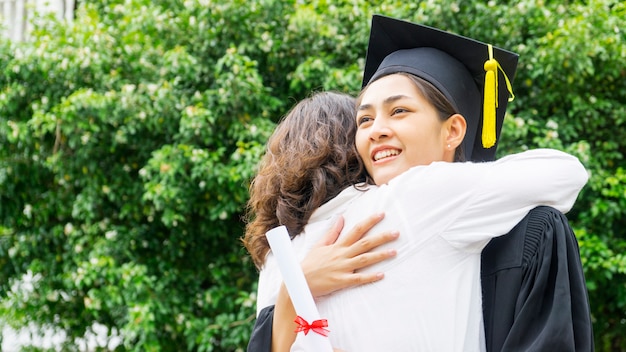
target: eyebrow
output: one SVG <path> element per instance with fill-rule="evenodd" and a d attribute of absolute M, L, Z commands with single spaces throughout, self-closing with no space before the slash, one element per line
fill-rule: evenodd
<path fill-rule="evenodd" d="M 399 94 L 401 95 L 395 95 L 387 97 L 383 102 L 383 105 L 388 105 L 397 101 L 405 98 L 409 98 L 409 96 L 403 95 Z M 371 108 L 373 104 L 363 104 L 365 105 L 360 105 L 357 110 L 358 111 L 366 110 Z"/>

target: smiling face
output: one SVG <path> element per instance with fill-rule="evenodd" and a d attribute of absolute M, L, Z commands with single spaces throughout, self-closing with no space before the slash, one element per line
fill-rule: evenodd
<path fill-rule="evenodd" d="M 454 161 L 455 148 L 461 143 L 464 135 L 465 120 L 457 114 L 446 120 L 442 119 L 433 105 L 426 99 L 413 81 L 405 75 L 393 74 L 377 79 L 362 93 L 356 116 L 357 128 L 355 144 L 369 174 L 377 185 L 383 184 L 412 167 L 420 165 L 427 165 L 435 161 Z"/>

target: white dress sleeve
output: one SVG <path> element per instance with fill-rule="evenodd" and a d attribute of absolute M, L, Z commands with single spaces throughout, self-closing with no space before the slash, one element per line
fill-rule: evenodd
<path fill-rule="evenodd" d="M 540 205 L 551 206 L 564 213 L 571 209 L 580 191 L 588 179 L 588 173 L 577 158 L 561 151 L 549 149 L 537 149 L 503 157 L 495 162 L 475 163 L 453 163 L 437 162 L 428 166 L 414 168 L 391 181 L 390 186 L 397 181 L 395 195 L 403 199 L 401 203 L 409 206 L 405 217 L 418 219 L 424 215 L 444 231 L 439 235 L 456 247 L 462 247 L 471 251 L 480 251 L 491 238 L 507 233 L 533 208 Z M 420 220 L 415 220 L 415 226 L 425 226 Z"/>

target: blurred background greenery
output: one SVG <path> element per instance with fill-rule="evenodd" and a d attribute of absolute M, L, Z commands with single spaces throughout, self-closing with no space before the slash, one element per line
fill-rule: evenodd
<path fill-rule="evenodd" d="M 257 272 L 241 244 L 247 187 L 266 140 L 278 120 L 293 104 L 313 91 L 330 90 L 358 93 L 372 14 L 379 13 L 441 28 L 520 53 L 520 65 L 514 84 L 516 99 L 510 104 L 498 155 L 536 147 L 560 148 L 579 157 L 592 176 L 569 217 L 579 239 L 592 310 L 597 351 L 626 351 L 626 162 L 623 157 L 626 150 L 626 4 L 616 0 L 564 1 L 407 1 L 151 0 L 79 1 L 74 21 L 59 21 L 51 16 L 35 25 L 24 42 L 0 39 L 0 323 L 17 329 L 35 324 L 45 330 L 66 334 L 60 350 L 79 350 L 79 341 L 98 323 L 117 344 L 95 348 L 100 351 L 244 351 L 254 321 Z M 31 352 L 45 348 L 23 347 Z"/>

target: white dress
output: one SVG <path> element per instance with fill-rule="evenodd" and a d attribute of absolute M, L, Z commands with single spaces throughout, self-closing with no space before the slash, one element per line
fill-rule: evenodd
<path fill-rule="evenodd" d="M 339 291 L 316 300 L 321 317 L 328 319 L 332 346 L 349 352 L 386 351 L 484 351 L 485 347 L 481 304 L 480 253 L 491 238 L 507 233 L 533 208 L 539 205 L 551 206 L 563 212 L 569 211 L 588 178 L 585 168 L 574 156 L 555 150 L 538 149 L 504 157 L 495 162 L 479 163 L 457 163 L 435 162 L 430 165 L 414 167 L 382 186 L 368 186 L 366 192 L 349 187 L 314 213 L 302 233 L 293 239 L 292 243 L 299 257 L 303 258 L 332 225 L 337 215 L 343 214 L 345 221 L 343 234 L 364 218 L 376 212 L 385 212 L 385 219 L 369 232 L 400 231 L 399 239 L 376 249 L 395 248 L 399 252 L 396 257 L 363 270 L 385 272 L 385 277 L 381 281 Z M 260 274 L 257 301 L 257 311 L 274 303 L 282 280 L 274 258 L 270 252 Z M 297 339 L 291 351 L 306 351 L 306 347 Z"/>

